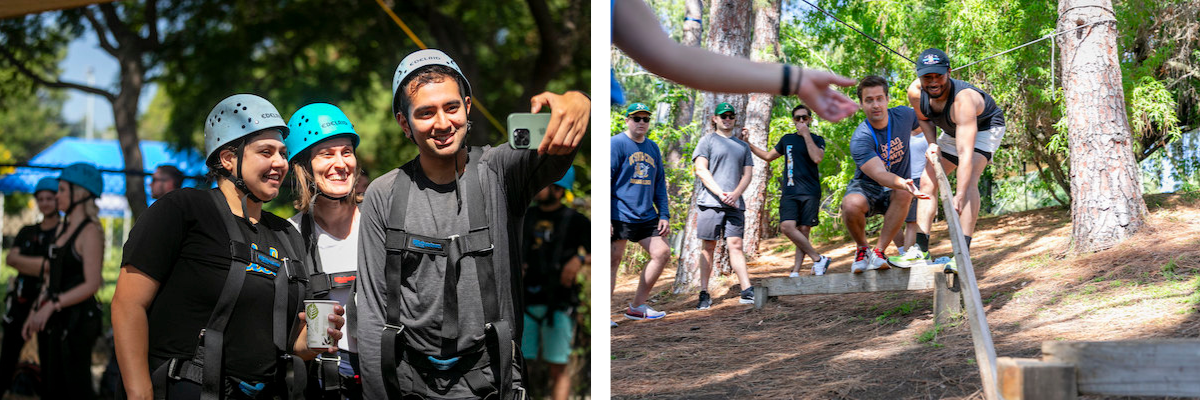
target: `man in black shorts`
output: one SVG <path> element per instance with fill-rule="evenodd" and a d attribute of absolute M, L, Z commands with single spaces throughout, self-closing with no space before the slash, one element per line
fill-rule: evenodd
<path fill-rule="evenodd" d="M 950 60 L 942 50 L 929 49 L 922 52 L 916 63 L 917 79 L 907 89 L 910 104 L 916 111 L 921 129 L 928 133 L 927 138 L 932 139 L 935 126 L 943 131 L 934 144 L 930 143 L 927 153 L 931 159 L 940 152 L 940 164 L 947 173 L 957 168 L 957 186 L 953 201 L 969 248 L 980 209 L 979 177 L 1000 145 L 1005 131 L 1004 113 L 989 94 L 967 82 L 950 78 Z M 918 225 L 921 232 L 917 234 L 916 243 L 922 252 L 928 252 L 929 235 L 938 202 L 922 202 L 918 211 Z M 921 182 L 921 192 L 935 196 L 938 190 L 936 176 L 932 165 L 927 163 Z M 947 262 L 946 271 L 952 271 L 956 268 L 953 259 L 940 258 Z"/>
<path fill-rule="evenodd" d="M 810 132 L 812 117 L 810 110 L 805 105 L 801 104 L 793 108 L 792 115 L 797 132 L 784 135 L 771 151 L 764 151 L 753 144 L 747 143 L 754 155 L 768 162 L 772 161 L 782 156 L 786 157 L 785 167 L 781 172 L 780 179 L 781 197 L 779 205 L 779 213 L 782 232 L 796 245 L 795 261 L 791 276 L 798 277 L 804 256 L 808 255 L 814 261 L 812 269 L 814 275 L 823 275 L 828 267 L 830 260 L 815 250 L 809 239 L 811 228 L 819 224 L 818 214 L 821 201 L 820 173 L 818 166 L 824 155 L 825 141 L 823 137 Z"/>
<path fill-rule="evenodd" d="M 637 320 L 663 318 L 666 312 L 654 310 L 645 304 L 651 291 L 670 255 L 669 247 L 663 238 L 669 231 L 669 213 L 665 177 L 660 150 L 656 143 L 647 137 L 651 115 L 648 107 L 642 103 L 634 103 L 628 107 L 626 114 L 627 131 L 610 137 L 610 169 L 612 197 L 611 214 L 611 277 L 610 296 L 615 286 L 616 276 L 628 241 L 634 241 L 647 250 L 651 259 L 643 271 L 634 299 L 624 313 L 627 318 Z"/>

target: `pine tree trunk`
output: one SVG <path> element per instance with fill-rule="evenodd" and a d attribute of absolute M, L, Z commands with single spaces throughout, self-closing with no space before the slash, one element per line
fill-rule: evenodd
<path fill-rule="evenodd" d="M 1143 198 L 1139 171 L 1131 146 L 1132 141 L 1123 94 L 1121 70 L 1118 63 L 1117 30 L 1116 21 L 1098 23 L 1060 36 L 1062 76 L 1069 136 L 1072 227 L 1072 253 L 1083 253 L 1107 249 L 1131 236 L 1143 226 L 1147 211 Z M 1062 31 L 1099 21 L 1115 19 L 1110 0 L 1060 0 L 1058 30 Z"/>
<path fill-rule="evenodd" d="M 746 225 L 743 241 L 747 257 L 757 256 L 758 252 L 758 245 L 765 229 L 762 223 L 765 212 L 767 182 L 771 173 L 768 163 L 754 156 L 753 178 L 743 197 L 746 203 Z M 778 45 L 779 38 L 780 0 L 768 0 L 755 3 L 759 5 L 755 10 L 754 35 L 750 59 L 756 61 L 777 61 L 779 52 Z M 753 145 L 764 149 L 768 148 L 769 129 L 774 96 L 768 94 L 756 93 L 750 95 L 746 111 L 746 127 L 748 132 L 744 140 Z"/>
<path fill-rule="evenodd" d="M 740 0 L 712 0 L 709 18 L 711 29 L 706 40 L 706 46 L 709 50 L 722 54 L 740 57 L 748 57 L 750 50 L 752 11 L 751 2 Z M 674 288 L 675 293 L 691 292 L 698 289 L 700 280 L 699 273 L 702 241 L 696 236 L 696 196 L 692 196 L 683 238 Z M 696 109 L 696 115 L 703 116 L 701 135 L 693 140 L 698 141 L 703 135 L 715 132 L 709 118 L 716 105 L 725 102 L 729 102 L 743 119 L 746 114 L 747 95 L 723 94 L 704 92 Z M 700 182 L 696 178 L 693 192 L 698 193 L 705 190 Z M 722 270 L 718 266 L 714 266 L 713 271 Z M 682 160 L 688 164 L 692 160 Z M 741 128 L 735 127 L 735 133 Z M 717 246 L 723 246 L 723 241 Z"/>

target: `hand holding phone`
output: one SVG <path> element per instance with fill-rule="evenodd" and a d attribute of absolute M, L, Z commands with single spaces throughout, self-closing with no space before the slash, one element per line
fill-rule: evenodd
<path fill-rule="evenodd" d="M 510 146 L 515 149 L 535 149 L 540 146 L 551 118 L 551 114 L 547 113 L 529 114 L 531 113 L 514 113 L 508 115 L 507 122 L 507 129 Z"/>

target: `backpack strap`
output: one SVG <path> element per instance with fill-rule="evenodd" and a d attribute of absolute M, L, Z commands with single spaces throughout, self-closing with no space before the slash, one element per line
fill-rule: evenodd
<path fill-rule="evenodd" d="M 417 158 L 400 167 L 393 181 L 391 197 L 391 207 L 385 233 L 385 248 L 387 252 L 384 276 L 387 289 L 384 326 L 381 338 L 381 367 L 384 377 L 385 388 L 389 399 L 400 399 L 403 395 L 399 383 L 397 372 L 398 362 L 398 351 L 403 350 L 396 345 L 402 344 L 401 337 L 405 328 L 400 321 L 401 304 L 403 300 L 401 290 L 403 283 L 403 253 L 410 241 L 404 228 L 405 216 Z M 393 265 L 397 268 L 386 268 Z"/>

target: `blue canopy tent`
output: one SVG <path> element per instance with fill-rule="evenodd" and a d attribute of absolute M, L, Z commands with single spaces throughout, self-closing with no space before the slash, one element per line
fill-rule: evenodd
<path fill-rule="evenodd" d="M 14 173 L 0 177 L 0 192 L 7 194 L 18 192 L 31 193 L 38 180 L 44 177 L 57 177 L 60 173 L 58 169 L 79 162 L 93 163 L 103 172 L 104 192 L 98 203 L 102 216 L 117 217 L 125 215 L 129 207 L 125 198 L 125 174 L 118 171 L 126 170 L 118 142 L 113 139 L 87 139 L 66 137 L 59 140 L 31 159 L 28 163 L 29 167 L 16 167 Z M 143 158 L 145 189 L 149 204 L 154 200 L 149 199 L 151 175 L 157 166 L 166 164 L 173 165 L 188 176 L 201 176 L 207 171 L 202 157 L 196 150 L 172 151 L 165 142 L 141 140 L 140 147 Z M 184 186 L 196 186 L 196 179 L 185 179 Z"/>

